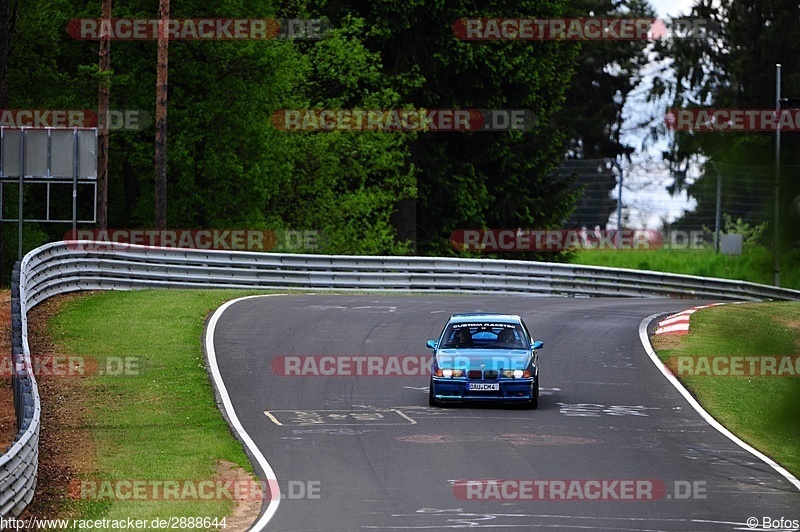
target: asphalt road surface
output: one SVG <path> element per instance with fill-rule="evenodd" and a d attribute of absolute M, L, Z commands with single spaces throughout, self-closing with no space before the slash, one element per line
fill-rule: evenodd
<path fill-rule="evenodd" d="M 657 369 L 641 345 L 637 329 L 642 319 L 652 314 L 678 311 L 703 303 L 694 300 L 545 298 L 508 296 L 296 295 L 247 299 L 233 304 L 218 319 L 214 343 L 221 376 L 240 422 L 271 465 L 278 480 L 282 498 L 266 530 L 289 531 L 426 530 L 464 528 L 499 530 L 767 530 L 763 525 L 800 519 L 800 493 L 788 480 L 709 426 Z M 419 370 L 417 361 L 430 355 L 424 341 L 437 337 L 451 313 L 478 311 L 521 314 L 535 338 L 545 343 L 540 353 L 541 396 L 538 410 L 478 406 L 435 408 L 427 406 L 428 377 Z M 354 355 L 372 355 L 377 365 L 355 369 Z M 322 361 L 327 355 L 350 357 L 350 368 Z"/>

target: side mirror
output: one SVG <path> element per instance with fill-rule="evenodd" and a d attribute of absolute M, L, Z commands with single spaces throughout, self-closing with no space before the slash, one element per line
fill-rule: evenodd
<path fill-rule="evenodd" d="M 532 349 L 535 350 L 541 349 L 544 347 L 544 343 L 541 341 L 534 341 L 532 345 Z"/>
<path fill-rule="evenodd" d="M 437 347 L 437 342 L 433 340 L 429 340 L 426 342 L 426 346 L 431 349 L 436 349 Z"/>

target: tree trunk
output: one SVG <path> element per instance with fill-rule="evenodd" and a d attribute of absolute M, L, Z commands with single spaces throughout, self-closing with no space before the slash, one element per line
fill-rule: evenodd
<path fill-rule="evenodd" d="M 108 122 L 109 118 L 110 80 L 105 77 L 111 68 L 110 44 L 110 36 L 106 36 L 100 40 L 99 49 L 99 70 L 101 74 L 98 98 L 98 155 L 97 210 L 97 220 L 96 229 L 101 230 L 107 230 L 108 193 L 108 173 L 109 137 Z M 111 19 L 112 0 L 102 0 L 102 19 Z"/>
<path fill-rule="evenodd" d="M 411 246 L 410 250 L 412 255 L 417 253 L 416 216 L 416 210 L 417 198 L 405 198 L 397 202 L 396 209 L 392 214 L 390 222 L 394 225 L 397 235 L 397 240 L 401 242 L 410 240 Z"/>
<path fill-rule="evenodd" d="M 167 223 L 167 200 L 166 196 L 167 180 L 167 111 L 168 89 L 168 37 L 166 33 L 169 16 L 169 0 L 159 0 L 159 16 L 160 20 L 158 41 L 157 72 L 156 131 L 155 176 L 155 225 L 157 230 L 165 230 Z"/>
<path fill-rule="evenodd" d="M 10 104 L 9 98 L 8 75 L 8 58 L 10 54 L 11 40 L 11 36 L 14 26 L 14 15 L 16 12 L 16 1 L 12 11 L 11 0 L 0 0 L 0 109 L 8 109 Z"/>

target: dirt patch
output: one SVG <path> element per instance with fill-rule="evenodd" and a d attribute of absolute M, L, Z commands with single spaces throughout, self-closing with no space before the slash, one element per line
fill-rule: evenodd
<path fill-rule="evenodd" d="M 94 448 L 80 379 L 73 376 L 42 375 L 37 378 L 42 407 L 42 423 L 40 433 L 38 478 L 36 495 L 24 515 L 43 518 L 66 517 L 78 517 L 68 503 L 68 490 L 71 481 L 96 470 Z M 48 332 L 48 322 L 70 300 L 81 296 L 77 294 L 65 294 L 46 300 L 28 313 L 28 337 L 32 358 L 46 358 L 59 355 L 59 351 Z"/>
<path fill-rule="evenodd" d="M 659 335 L 655 335 L 651 337 L 651 343 L 655 351 L 664 350 L 669 350 L 678 348 L 681 344 L 682 336 L 675 334 L 661 334 Z"/>
<path fill-rule="evenodd" d="M 261 506 L 262 501 L 248 498 L 243 500 L 238 500 L 234 499 L 234 507 L 230 516 L 226 518 L 226 523 L 225 532 L 244 532 L 253 524 L 260 514 Z M 245 470 L 234 463 L 222 460 L 218 460 L 217 476 L 219 480 L 227 481 L 232 480 L 238 482 L 258 481 L 253 476 Z"/>
<path fill-rule="evenodd" d="M 17 432 L 13 398 L 13 393 L 10 376 L 4 370 L 0 375 L 0 450 L 5 451 L 12 442 Z M 11 290 L 0 290 L 0 352 L 4 362 L 0 367 L 11 369 Z"/>

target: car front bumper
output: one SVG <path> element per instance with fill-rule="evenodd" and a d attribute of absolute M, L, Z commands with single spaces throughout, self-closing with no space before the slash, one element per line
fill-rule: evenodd
<path fill-rule="evenodd" d="M 510 380 L 479 381 L 454 378 L 432 377 L 433 394 L 436 401 L 445 402 L 483 401 L 526 402 L 531 400 L 533 396 L 534 378 L 523 378 Z M 492 384 L 499 384 L 499 390 L 482 390 L 478 391 L 469 389 L 469 383 Z"/>

